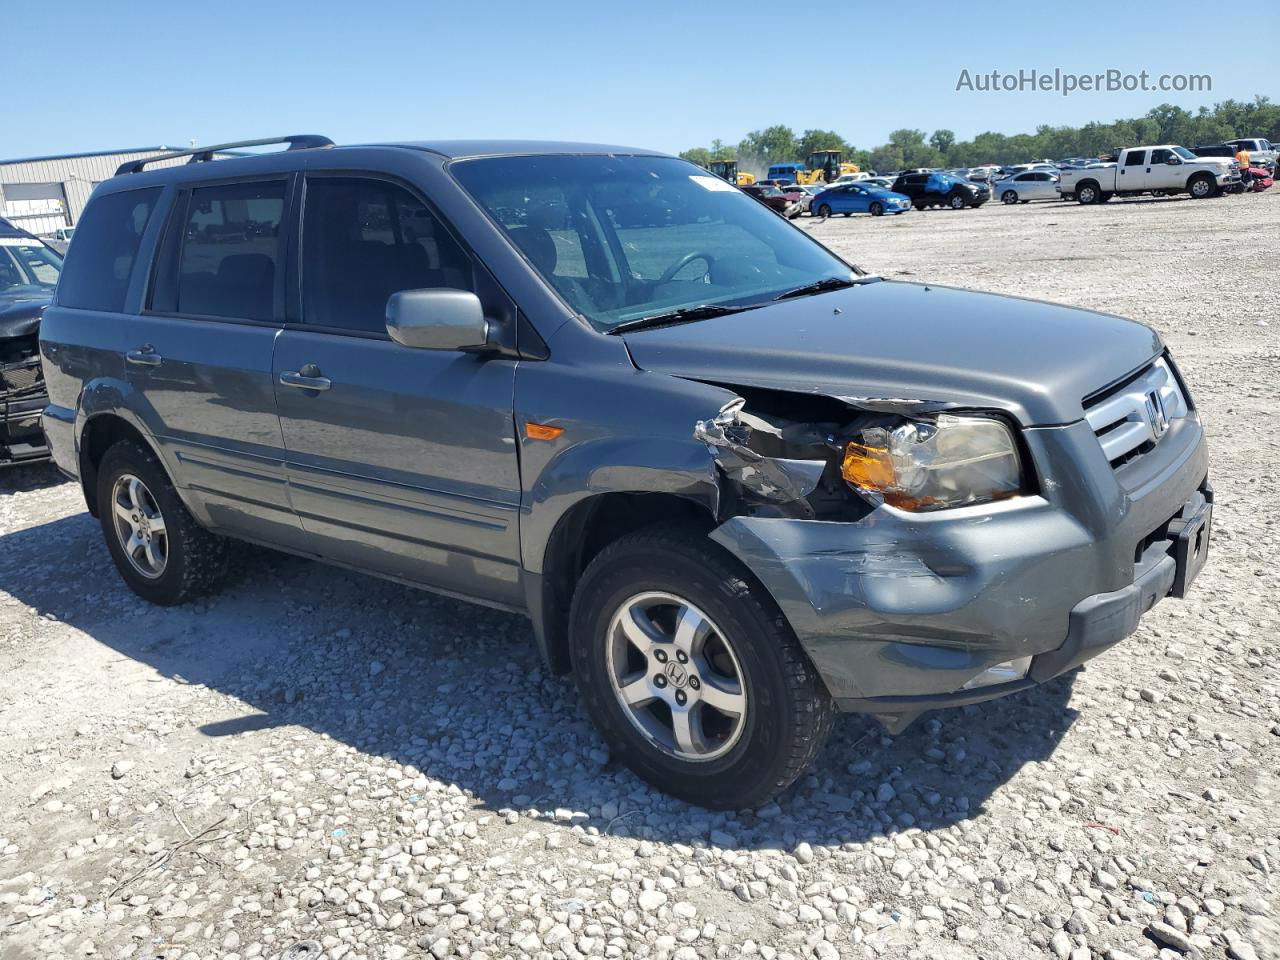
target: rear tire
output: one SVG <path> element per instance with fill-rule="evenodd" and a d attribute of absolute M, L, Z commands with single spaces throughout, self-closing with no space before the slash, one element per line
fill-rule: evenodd
<path fill-rule="evenodd" d="M 1085 182 L 1077 186 L 1076 193 L 1077 202 L 1082 205 L 1091 205 L 1101 202 L 1101 191 L 1095 183 L 1091 182 Z"/>
<path fill-rule="evenodd" d="M 125 439 L 108 448 L 98 468 L 97 499 L 100 523 L 110 553 L 123 580 L 135 594 L 154 604 L 165 606 L 181 604 L 212 591 L 226 575 L 228 542 L 202 528 L 186 509 L 155 454 L 135 441 Z"/>
<path fill-rule="evenodd" d="M 726 552 L 700 534 L 675 528 L 656 528 L 624 537 L 603 550 L 587 568 L 574 595 L 570 617 L 570 646 L 577 691 L 613 754 L 656 788 L 697 805 L 718 809 L 751 809 L 780 794 L 810 765 L 829 732 L 834 716 L 833 703 L 788 624 L 766 590 Z M 711 703 L 715 703 L 734 707 L 726 713 Z"/>

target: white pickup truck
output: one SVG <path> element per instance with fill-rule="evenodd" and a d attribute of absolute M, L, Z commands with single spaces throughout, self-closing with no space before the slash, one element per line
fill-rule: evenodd
<path fill-rule="evenodd" d="M 1167 194 L 1186 192 L 1198 199 L 1220 195 L 1225 187 L 1240 180 L 1239 170 L 1234 161 L 1226 158 L 1198 157 L 1185 147 L 1174 145 L 1132 147 L 1119 151 L 1117 162 L 1101 167 L 1062 170 L 1058 188 L 1064 199 L 1075 198 L 1079 203 L 1086 204 L 1105 202 L 1115 196 L 1132 196 L 1146 193 Z"/>

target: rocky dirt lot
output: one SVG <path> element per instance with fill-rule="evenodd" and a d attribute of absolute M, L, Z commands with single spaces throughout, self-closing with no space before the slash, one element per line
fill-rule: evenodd
<path fill-rule="evenodd" d="M 929 715 L 895 739 L 860 717 L 844 717 L 814 769 L 775 805 L 735 814 L 709 813 L 660 796 L 611 762 L 567 683 L 542 672 L 524 620 L 274 554 L 246 551 L 230 588 L 198 607 L 151 609 L 123 589 L 77 490 L 43 468 L 0 475 L 0 957 L 339 960 L 466 957 L 820 958 L 1280 958 L 1280 572 L 1280 315 L 1274 253 L 1280 230 L 1280 192 L 1218 200 L 1121 201 L 1090 209 L 1063 203 L 802 222 L 802 226 L 875 273 L 1099 307 L 1151 323 L 1167 338 L 1193 386 L 1210 435 L 1217 500 L 1214 553 L 1190 600 L 1161 603 L 1131 639 L 1078 674 L 1005 701 Z"/>

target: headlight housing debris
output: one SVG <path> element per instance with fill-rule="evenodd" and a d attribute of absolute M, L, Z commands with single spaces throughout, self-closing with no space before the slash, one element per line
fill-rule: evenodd
<path fill-rule="evenodd" d="M 991 417 L 943 414 L 926 419 L 913 419 L 886 426 L 864 428 L 858 438 L 845 446 L 840 472 L 847 483 L 868 498 L 907 511 L 922 512 L 997 501 L 1018 495 L 1023 489 L 1023 471 L 1015 437 L 1004 423 Z"/>

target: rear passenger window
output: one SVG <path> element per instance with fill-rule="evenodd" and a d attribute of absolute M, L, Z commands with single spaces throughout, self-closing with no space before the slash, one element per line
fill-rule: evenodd
<path fill-rule="evenodd" d="M 184 225 L 177 289 L 177 312 L 182 314 L 240 319 L 271 320 L 275 314 L 277 276 L 281 267 L 280 240 L 286 185 L 284 181 L 231 184 L 198 188 L 191 192 Z"/>
<path fill-rule="evenodd" d="M 307 181 L 302 246 L 303 320 L 306 324 L 385 334 L 386 303 L 391 294 L 405 290 L 428 288 L 473 289 L 469 256 L 419 199 L 397 185 L 383 181 L 339 178 L 315 178 Z"/>
<path fill-rule="evenodd" d="M 142 190 L 119 192 L 95 198 L 85 210 L 77 227 L 75 243 L 66 260 L 57 295 L 60 306 L 114 312 L 123 311 L 130 278 L 143 235 L 160 193 L 160 187 Z"/>

